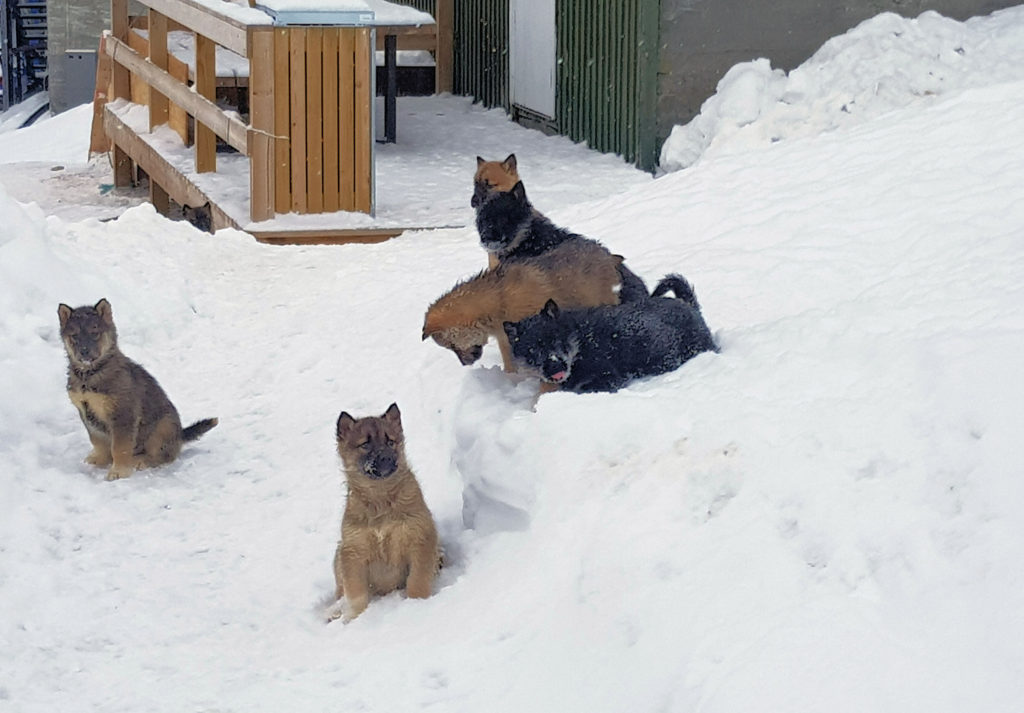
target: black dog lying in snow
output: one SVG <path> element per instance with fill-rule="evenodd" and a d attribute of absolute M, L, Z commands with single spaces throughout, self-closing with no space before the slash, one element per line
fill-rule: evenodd
<path fill-rule="evenodd" d="M 503 325 L 510 342 L 514 359 L 520 365 L 538 373 L 545 382 L 578 393 L 617 390 L 636 378 L 670 372 L 701 352 L 718 351 L 691 287 L 680 275 L 670 274 L 660 281 L 650 297 L 632 302 L 560 312 L 555 301 L 549 300 L 540 313 L 515 323 L 505 321 Z M 675 294 L 675 298 L 663 297 L 669 290 Z"/>

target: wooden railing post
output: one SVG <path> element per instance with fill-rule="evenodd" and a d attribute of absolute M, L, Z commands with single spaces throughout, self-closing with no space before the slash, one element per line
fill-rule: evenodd
<path fill-rule="evenodd" d="M 215 43 L 197 32 L 194 34 L 195 48 L 195 91 L 202 96 L 214 102 L 216 88 Z M 216 171 L 216 136 L 210 128 L 196 119 L 195 124 L 195 166 L 198 173 L 211 172 Z"/>
<path fill-rule="evenodd" d="M 149 60 L 154 66 L 165 71 L 168 69 L 167 28 L 167 17 L 150 8 L 149 15 Z M 151 131 L 157 126 L 168 122 L 169 110 L 169 102 L 166 96 L 150 87 L 149 110 L 149 127 Z"/>
<path fill-rule="evenodd" d="M 274 34 L 271 27 L 251 30 L 250 83 L 250 127 L 248 133 L 248 150 L 250 170 L 250 217 L 254 222 L 272 218 L 275 212 L 274 138 L 276 134 L 274 90 Z"/>
<path fill-rule="evenodd" d="M 454 0 L 436 0 L 435 18 L 437 37 L 437 47 L 435 55 L 435 93 L 453 92 L 453 63 L 454 43 L 453 39 L 454 27 Z"/>

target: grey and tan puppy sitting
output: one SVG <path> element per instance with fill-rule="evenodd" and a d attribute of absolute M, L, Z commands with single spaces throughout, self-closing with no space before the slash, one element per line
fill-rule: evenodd
<path fill-rule="evenodd" d="M 342 461 L 348 491 L 334 563 L 337 602 L 328 610 L 328 618 L 349 621 L 364 611 L 372 595 L 382 595 L 404 587 L 408 597 L 429 598 L 440 563 L 440 548 L 436 527 L 415 477 L 406 461 L 400 410 L 393 403 L 382 416 L 356 419 L 344 411 L 337 420 L 337 448 Z"/>
<path fill-rule="evenodd" d="M 203 419 L 182 430 L 177 411 L 155 379 L 142 367 L 129 359 L 119 350 L 110 304 L 105 298 L 93 305 L 73 308 L 61 303 L 58 308 L 62 339 L 69 361 L 67 388 L 68 396 L 78 411 L 93 447 L 85 462 L 99 466 L 109 466 L 106 480 L 126 478 L 138 468 L 154 467 L 172 462 L 179 455 L 183 442 L 195 440 L 218 424 L 216 418 Z"/>

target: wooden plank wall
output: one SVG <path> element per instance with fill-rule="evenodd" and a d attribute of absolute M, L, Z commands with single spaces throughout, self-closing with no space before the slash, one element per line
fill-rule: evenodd
<path fill-rule="evenodd" d="M 372 30 L 368 28 L 340 27 L 293 27 L 273 29 L 272 66 L 262 71 L 253 59 L 251 87 L 258 73 L 266 72 L 273 82 L 273 109 L 264 129 L 275 135 L 269 150 L 274 171 L 272 208 L 257 206 L 253 194 L 252 215 L 254 220 L 273 212 L 320 213 L 341 210 L 371 212 L 373 193 L 372 156 Z"/>

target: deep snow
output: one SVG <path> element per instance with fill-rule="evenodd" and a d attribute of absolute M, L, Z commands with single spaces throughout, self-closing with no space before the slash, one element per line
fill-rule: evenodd
<path fill-rule="evenodd" d="M 688 168 L 582 204 L 536 202 L 558 223 L 603 241 L 650 282 L 671 270 L 690 278 L 723 350 L 613 394 L 534 396 L 535 384 L 503 375 L 495 348 L 473 369 L 419 336 L 423 311 L 434 298 L 485 263 L 472 228 L 409 234 L 380 245 L 270 248 L 229 230 L 210 237 L 138 205 L 111 222 L 63 220 L 0 195 L 0 610 L 0 707 L 16 711 L 657 711 L 841 711 L 1016 712 L 1024 694 L 1024 466 L 1017 450 L 1024 398 L 1024 84 L 992 70 L 992 81 L 914 100 L 855 126 L 711 155 Z M 337 411 L 381 414 L 393 400 L 402 407 L 409 456 L 442 532 L 449 562 L 428 601 L 387 596 L 350 625 L 322 624 L 344 492 L 332 441 Z M 186 421 L 217 414 L 222 422 L 171 466 L 112 483 L 82 461 L 89 442 L 66 396 L 55 306 L 92 302 L 105 295 L 113 305 L 123 350 L 156 374 Z M 530 190 L 552 158 L 540 151 L 518 154 Z M 608 158 L 579 154 L 576 176 Z M 995 16 L 1024 29 L 1024 7 Z M 461 190 L 470 195 L 471 160 Z"/>

